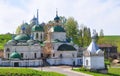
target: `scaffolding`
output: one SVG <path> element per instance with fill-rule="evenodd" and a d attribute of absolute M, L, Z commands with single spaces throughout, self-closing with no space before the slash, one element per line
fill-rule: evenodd
<path fill-rule="evenodd" d="M 55 23 L 50 23 L 46 25 L 45 26 L 45 43 L 43 44 L 45 44 L 43 48 L 43 54 L 45 58 L 49 58 L 51 56 L 52 52 L 52 48 L 51 35 L 51 30 L 50 30 L 52 26 L 53 28 L 54 24 Z"/>

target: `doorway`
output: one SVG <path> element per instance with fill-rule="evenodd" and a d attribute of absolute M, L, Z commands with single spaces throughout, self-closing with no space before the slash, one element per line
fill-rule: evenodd
<path fill-rule="evenodd" d="M 19 62 L 15 62 L 14 65 L 14 67 L 19 67 Z"/>

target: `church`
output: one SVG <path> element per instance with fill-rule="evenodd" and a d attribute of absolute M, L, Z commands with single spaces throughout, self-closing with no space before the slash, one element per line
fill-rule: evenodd
<path fill-rule="evenodd" d="M 78 56 L 80 48 L 76 45 L 74 44 L 70 41 L 68 39 L 66 36 L 66 31 L 63 26 L 62 22 L 59 16 L 58 17 L 58 13 L 56 10 L 56 15 L 53 21 L 49 23 L 45 24 L 43 23 L 39 23 L 39 13 L 37 9 L 37 13 L 36 17 L 34 16 L 32 20 L 31 18 L 30 24 L 26 23 L 23 23 L 20 28 L 21 29 L 19 34 L 15 35 L 12 36 L 12 39 L 7 42 L 4 47 L 4 58 L 0 58 L 0 65 L 3 66 L 21 67 L 31 67 L 36 66 L 51 65 L 49 66 L 56 65 L 83 65 L 85 59 L 84 55 L 82 56 Z M 103 65 L 104 56 L 102 53 L 102 63 Z M 96 47 L 97 46 L 92 46 L 94 47 Z M 104 65 L 101 66 L 104 67 Z M 91 46 L 93 45 L 89 45 Z"/>

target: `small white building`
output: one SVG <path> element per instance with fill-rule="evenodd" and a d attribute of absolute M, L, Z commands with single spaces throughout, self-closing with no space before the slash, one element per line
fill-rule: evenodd
<path fill-rule="evenodd" d="M 83 67 L 87 68 L 88 69 L 104 69 L 105 68 L 104 61 L 104 52 L 100 49 L 98 47 L 96 43 L 95 42 L 95 36 L 93 36 L 92 39 L 92 41 L 88 47 L 87 50 L 86 49 L 83 53 Z"/>

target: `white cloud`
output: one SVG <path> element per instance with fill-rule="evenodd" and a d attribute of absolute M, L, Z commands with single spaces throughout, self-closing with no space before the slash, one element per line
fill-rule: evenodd
<path fill-rule="evenodd" d="M 119 28 L 120 28 L 119 23 L 120 25 L 120 0 L 73 0 L 75 1 L 71 0 L 21 0 L 18 2 L 17 1 L 17 0 L 1 0 L 0 3 L 0 11 L 1 9 L 0 16 L 0 24 L 1 28 L 0 29 L 0 33 L 15 32 L 16 27 L 21 24 L 23 20 L 29 22 L 32 17 L 36 14 L 36 9 L 39 9 L 39 21 L 42 22 L 46 22 L 53 19 L 55 16 L 55 12 L 57 7 L 60 15 L 67 17 L 72 16 L 78 21 L 79 25 L 81 24 L 85 24 L 86 25 L 92 29 L 98 29 L 96 30 L 104 29 L 104 33 L 108 35 L 111 34 L 115 34 L 120 35 L 118 27 Z M 6 31 L 6 28 L 10 28 L 8 29 Z M 16 2 L 12 2 L 14 1 Z"/>

